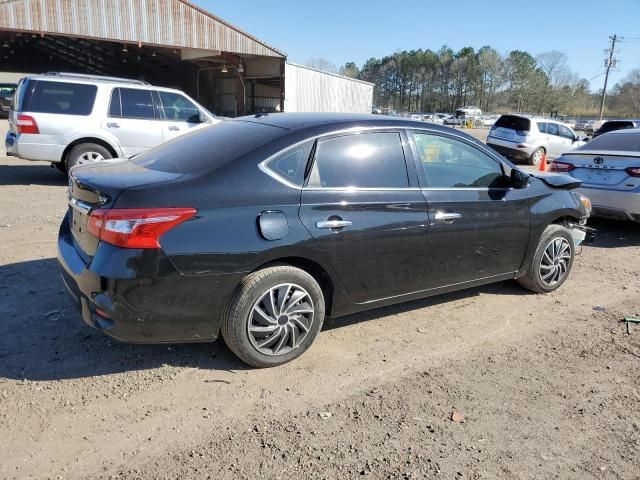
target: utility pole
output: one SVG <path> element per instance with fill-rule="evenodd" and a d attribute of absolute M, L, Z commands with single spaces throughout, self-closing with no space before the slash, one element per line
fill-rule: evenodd
<path fill-rule="evenodd" d="M 609 51 L 609 55 L 608 59 L 605 59 L 606 67 L 606 72 L 604 85 L 601 98 L 601 103 L 600 108 L 599 119 L 602 120 L 605 100 L 607 86 L 609 73 L 612 66 L 616 67 L 615 66 L 616 61 L 613 57 L 615 50 L 615 46 L 617 37 L 616 33 L 612 37 L 608 37 L 611 39 L 612 43 L 611 47 Z"/>

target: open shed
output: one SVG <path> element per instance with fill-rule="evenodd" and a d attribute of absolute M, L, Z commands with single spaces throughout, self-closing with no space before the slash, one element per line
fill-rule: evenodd
<path fill-rule="evenodd" d="M 40 73 L 50 71 L 60 71 L 124 77 L 147 81 L 153 84 L 181 89 L 216 114 L 230 116 L 284 110 L 284 94 L 285 54 L 185 0 L 11 0 L 2 2 L 0 9 L 0 71 Z"/>

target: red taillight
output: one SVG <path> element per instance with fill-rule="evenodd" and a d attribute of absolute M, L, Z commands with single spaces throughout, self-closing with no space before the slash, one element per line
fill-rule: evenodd
<path fill-rule="evenodd" d="M 575 169 L 576 168 L 573 164 L 566 162 L 558 161 L 555 161 L 551 162 L 549 171 L 554 172 L 569 172 Z"/>
<path fill-rule="evenodd" d="M 174 227 L 192 217 L 196 214 L 196 210 L 192 208 L 150 208 L 148 209 L 98 209 L 91 213 L 88 223 L 88 231 L 103 241 L 124 248 L 148 248 L 155 249 L 160 248 L 159 240 L 162 235 Z"/>
<path fill-rule="evenodd" d="M 626 168 L 625 171 L 629 176 L 634 177 L 640 177 L 640 167 L 628 167 L 630 168 Z"/>
<path fill-rule="evenodd" d="M 18 115 L 16 122 L 18 133 L 23 134 L 40 134 L 39 129 L 37 123 L 33 117 L 26 115 Z"/>

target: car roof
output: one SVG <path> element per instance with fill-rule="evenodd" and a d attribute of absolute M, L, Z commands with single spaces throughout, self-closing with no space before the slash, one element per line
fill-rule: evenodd
<path fill-rule="evenodd" d="M 118 87 L 150 90 L 148 89 L 184 94 L 184 92 L 178 89 L 153 85 L 143 81 L 132 79 L 75 74 L 59 74 L 44 74 L 26 75 L 24 79 L 43 81 L 74 83 L 93 85 L 97 84 L 102 85 Z"/>
<path fill-rule="evenodd" d="M 310 129 L 314 127 L 333 126 L 344 128 L 361 127 L 388 127 L 429 129 L 447 132 L 451 132 L 453 129 L 433 124 L 426 124 L 421 121 L 416 121 L 406 117 L 395 117 L 386 115 L 366 114 L 332 113 L 275 113 L 273 114 L 258 114 L 250 116 L 240 117 L 234 120 L 259 123 L 282 128 L 288 130 Z M 457 135 L 464 132 L 454 131 Z M 470 138 L 474 137 L 464 134 Z"/>

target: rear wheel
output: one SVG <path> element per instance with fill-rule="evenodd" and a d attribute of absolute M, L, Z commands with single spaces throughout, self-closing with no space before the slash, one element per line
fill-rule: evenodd
<path fill-rule="evenodd" d="M 544 149 L 545 148 L 540 147 L 533 152 L 529 158 L 529 164 L 534 166 L 538 166 L 542 160 L 542 158 L 545 154 L 546 153 Z"/>
<path fill-rule="evenodd" d="M 83 143 L 73 147 L 66 156 L 64 165 L 67 172 L 76 165 L 88 164 L 113 158 L 113 157 L 109 150 L 101 145 L 90 143 Z"/>
<path fill-rule="evenodd" d="M 528 267 L 527 274 L 517 280 L 524 287 L 537 293 L 547 293 L 555 290 L 561 286 L 567 278 L 572 267 L 574 256 L 574 245 L 572 236 L 569 230 L 561 225 L 554 224 L 548 226 L 541 235 L 537 249 Z"/>
<path fill-rule="evenodd" d="M 324 297 L 321 288 L 313 277 L 304 271 L 291 266 L 274 266 L 252 273 L 245 278 L 230 301 L 222 321 L 221 332 L 226 344 L 241 360 L 255 367 L 267 367 L 279 365 L 295 359 L 310 347 L 321 329 L 325 312 Z"/>

